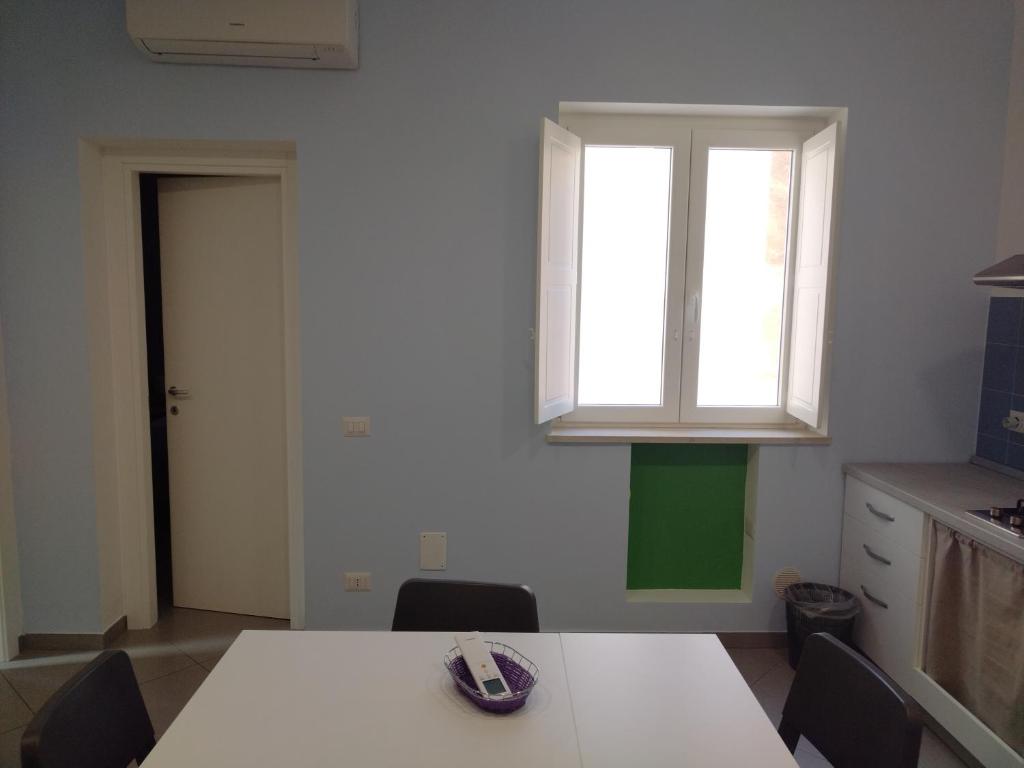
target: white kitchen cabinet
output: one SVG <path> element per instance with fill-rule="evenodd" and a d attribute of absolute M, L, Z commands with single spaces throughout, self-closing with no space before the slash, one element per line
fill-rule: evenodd
<path fill-rule="evenodd" d="M 918 510 L 849 476 L 846 481 L 840 578 L 840 586 L 859 597 L 863 609 L 855 624 L 854 639 L 859 648 L 898 683 L 906 686 L 917 661 L 918 638 L 924 591 L 921 584 L 924 562 L 922 556 L 927 517 Z"/>
<path fill-rule="evenodd" d="M 928 607 L 931 573 L 931 523 L 934 519 L 1019 562 L 1024 562 L 1024 544 L 1018 539 L 998 535 L 996 528 L 969 515 L 966 510 L 985 509 L 990 505 L 1013 506 L 1024 494 L 1024 482 L 968 464 L 855 464 L 847 466 L 839 585 L 859 597 L 863 609 L 855 622 L 854 643 L 986 768 L 1024 768 L 1024 759 L 923 671 L 924 633 Z"/>
<path fill-rule="evenodd" d="M 919 510 L 852 477 L 847 477 L 844 510 L 845 516 L 862 522 L 868 529 L 877 533 L 891 542 L 920 556 L 922 551 L 925 531 L 925 515 Z"/>

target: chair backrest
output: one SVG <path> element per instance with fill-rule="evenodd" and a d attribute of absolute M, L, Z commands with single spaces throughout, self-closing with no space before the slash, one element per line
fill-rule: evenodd
<path fill-rule="evenodd" d="M 887 676 L 872 663 L 829 634 L 820 633 L 809 636 L 805 643 L 793 683 L 784 707 L 779 733 L 792 753 L 801 735 L 808 739 L 834 767 L 870 766 L 874 768 L 913 768 L 917 766 L 921 739 L 920 710 L 915 702 L 897 689 Z"/>
<path fill-rule="evenodd" d="M 392 627 L 392 631 L 436 631 L 539 632 L 539 623 L 535 596 L 528 586 L 462 581 L 423 579 L 409 579 L 399 589 Z"/>
<path fill-rule="evenodd" d="M 61 687 L 35 716 L 24 732 L 21 742 L 22 768 L 123 768 L 135 760 L 140 765 L 155 744 L 153 728 L 128 656 L 124 651 L 105 651 Z"/>

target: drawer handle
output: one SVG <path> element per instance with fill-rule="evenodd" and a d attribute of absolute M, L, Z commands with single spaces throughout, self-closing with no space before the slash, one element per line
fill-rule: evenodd
<path fill-rule="evenodd" d="M 888 609 L 889 605 L 885 602 L 874 596 L 861 584 L 861 589 L 864 595 L 868 600 L 884 609 Z"/>
<path fill-rule="evenodd" d="M 872 550 L 867 544 L 862 544 L 863 548 L 867 555 L 873 559 L 888 566 L 892 566 L 892 562 L 888 559 L 880 555 Z"/>
<path fill-rule="evenodd" d="M 873 506 L 870 502 L 866 502 L 866 507 L 870 513 L 883 520 L 887 522 L 894 522 L 896 518 L 886 513 L 882 512 Z"/>

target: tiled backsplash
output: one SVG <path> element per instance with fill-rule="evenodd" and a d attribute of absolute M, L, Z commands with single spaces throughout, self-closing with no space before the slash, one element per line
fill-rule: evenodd
<path fill-rule="evenodd" d="M 992 297 L 990 301 L 976 452 L 978 456 L 1024 471 L 1024 434 L 1010 432 L 1001 425 L 1011 409 L 1024 411 L 1024 302 L 1024 298 Z"/>

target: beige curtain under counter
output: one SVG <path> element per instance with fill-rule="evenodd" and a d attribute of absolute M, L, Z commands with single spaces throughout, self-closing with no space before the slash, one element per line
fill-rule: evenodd
<path fill-rule="evenodd" d="M 1018 753 L 1024 755 L 1024 566 L 937 522 L 933 527 L 934 563 L 925 654 L 924 671 Z"/>

